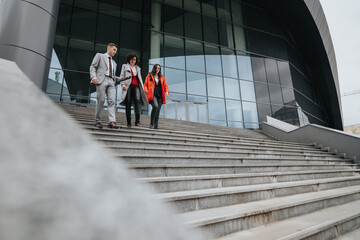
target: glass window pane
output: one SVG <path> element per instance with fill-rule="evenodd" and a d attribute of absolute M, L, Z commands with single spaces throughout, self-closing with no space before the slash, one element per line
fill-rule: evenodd
<path fill-rule="evenodd" d="M 64 73 L 62 70 L 54 69 L 50 68 L 49 71 L 47 86 L 46 93 L 52 100 L 56 101 L 60 101 L 60 96 L 62 89 L 62 83 L 64 75 Z"/>
<path fill-rule="evenodd" d="M 182 8 L 182 1 L 180 0 L 164 0 L 164 4 L 165 3 L 169 5 L 176 6 L 174 7 Z"/>
<path fill-rule="evenodd" d="M 218 18 L 223 20 L 230 21 L 231 21 L 230 10 L 230 5 L 229 0 L 217 0 L 217 6 L 218 14 Z"/>
<path fill-rule="evenodd" d="M 150 29 L 159 31 L 163 31 L 162 21 L 163 17 L 163 13 L 162 12 L 163 8 L 163 4 L 156 1 L 152 1 L 151 6 L 151 18 L 150 23 L 151 21 Z"/>
<path fill-rule="evenodd" d="M 219 48 L 214 46 L 208 45 L 205 44 L 205 50 L 206 68 L 206 72 L 210 74 L 221 75 L 222 75 L 222 68 L 220 62 L 221 64 L 221 57 L 219 52 Z"/>
<path fill-rule="evenodd" d="M 116 17 L 120 17 L 120 9 L 121 3 L 120 1 L 106 0 L 100 0 L 99 5 L 99 12 L 102 13 L 109 15 L 111 15 Z"/>
<path fill-rule="evenodd" d="M 60 4 L 58 16 L 56 29 L 56 33 L 67 35 L 69 35 L 70 25 L 71 15 L 72 11 L 72 7 L 67 5 Z"/>
<path fill-rule="evenodd" d="M 217 23 L 216 19 L 204 16 L 203 17 L 203 21 L 204 37 L 204 41 L 214 43 L 219 44 L 219 36 Z"/>
<path fill-rule="evenodd" d="M 231 0 L 232 19 L 233 22 L 239 24 L 243 25 L 243 21 L 242 10 L 241 2 L 236 0 Z"/>
<path fill-rule="evenodd" d="M 256 103 L 244 102 L 242 102 L 243 106 L 243 110 L 244 120 L 246 122 L 258 122 L 259 120 L 258 116 Z"/>
<path fill-rule="evenodd" d="M 162 66 L 164 66 L 164 49 L 163 38 L 163 34 L 158 33 L 154 32 L 151 31 L 150 34 L 151 43 L 150 56 L 149 63 L 152 64 L 159 64 Z"/>
<path fill-rule="evenodd" d="M 142 4 L 142 0 L 133 0 L 131 1 L 122 1 L 122 12 L 121 17 L 127 19 L 139 22 L 141 21 Z"/>
<path fill-rule="evenodd" d="M 265 104 L 257 103 L 258 112 L 259 122 L 261 122 L 266 120 L 265 117 L 268 116 L 272 116 L 271 109 L 271 108 L 269 104 Z"/>
<path fill-rule="evenodd" d="M 114 43 L 118 43 L 119 41 L 119 36 L 120 22 L 118 18 L 113 17 L 101 14 L 98 14 L 98 20 L 96 38 L 97 41 L 105 43 L 110 43 L 110 42 Z"/>
<path fill-rule="evenodd" d="M 226 120 L 225 113 L 225 106 L 224 99 L 220 99 L 210 98 L 208 99 L 209 109 L 209 116 L 211 120 Z"/>
<path fill-rule="evenodd" d="M 223 126 L 227 126 L 227 122 L 225 121 L 220 121 L 210 120 L 210 124 L 214 125 Z"/>
<path fill-rule="evenodd" d="M 225 94 L 226 98 L 235 99 L 240 100 L 240 94 L 239 85 L 239 81 L 235 79 L 224 78 L 225 88 Z"/>
<path fill-rule="evenodd" d="M 292 83 L 291 74 L 289 64 L 288 62 L 278 61 L 277 61 L 279 73 L 281 85 L 284 86 L 292 87 L 293 86 Z"/>
<path fill-rule="evenodd" d="M 246 129 L 259 129 L 259 123 L 253 123 L 245 122 L 244 124 Z"/>
<path fill-rule="evenodd" d="M 270 59 L 265 59 L 265 64 L 267 76 L 268 83 L 279 85 L 280 85 L 279 77 L 276 60 Z"/>
<path fill-rule="evenodd" d="M 187 90 L 188 94 L 205 95 L 206 95 L 206 91 L 205 74 L 196 73 L 192 72 L 187 72 Z"/>
<path fill-rule="evenodd" d="M 240 79 L 249 80 L 253 81 L 252 69 L 251 62 L 251 58 L 248 56 L 241 55 L 237 55 L 237 59 L 239 76 Z"/>
<path fill-rule="evenodd" d="M 282 87 L 282 92 L 284 100 L 284 104 L 287 105 L 297 106 L 296 105 L 295 97 L 294 93 L 294 90 L 292 88 L 288 88 Z"/>
<path fill-rule="evenodd" d="M 142 24 L 131 21 L 126 20 L 122 20 L 121 22 L 121 26 L 120 43 L 121 48 L 123 48 L 141 50 L 141 25 Z"/>
<path fill-rule="evenodd" d="M 66 55 L 68 43 L 68 38 L 63 36 L 55 35 L 54 42 L 52 57 L 51 64 L 50 66 L 56 68 L 65 68 Z"/>
<path fill-rule="evenodd" d="M 83 73 L 67 71 L 64 71 L 65 78 L 66 84 L 67 85 L 70 96 L 70 100 L 73 101 L 81 103 L 88 103 L 89 101 L 89 73 Z"/>
<path fill-rule="evenodd" d="M 185 9 L 200 13 L 200 0 L 184 0 L 184 7 Z"/>
<path fill-rule="evenodd" d="M 295 125 L 299 125 L 299 120 L 297 108 L 295 107 L 282 106 L 282 107 L 272 114 L 272 118 L 273 117 L 282 121 L 284 121 L 290 124 Z"/>
<path fill-rule="evenodd" d="M 224 91 L 222 77 L 215 76 L 209 75 L 207 75 L 207 79 L 208 95 L 214 97 L 224 97 Z"/>
<path fill-rule="evenodd" d="M 283 102 L 282 95 L 280 86 L 277 86 L 269 85 L 270 99 L 272 104 L 281 104 L 282 106 Z"/>
<path fill-rule="evenodd" d="M 229 77 L 238 78 L 237 67 L 235 52 L 227 49 L 222 49 L 221 51 L 222 55 L 222 59 L 223 73 L 224 76 Z"/>
<path fill-rule="evenodd" d="M 164 5 L 164 30 L 165 32 L 174 34 L 179 35 L 183 35 L 183 10 L 178 8 L 166 5 Z"/>
<path fill-rule="evenodd" d="M 203 44 L 198 42 L 187 40 L 185 41 L 186 61 L 186 69 L 189 70 L 200 72 L 205 72 L 205 64 L 203 50 Z"/>
<path fill-rule="evenodd" d="M 98 7 L 98 1 L 96 0 L 74 0 L 74 5 L 75 7 L 79 7 L 95 11 L 97 11 Z"/>
<path fill-rule="evenodd" d="M 253 77 L 254 81 L 257 81 L 267 83 L 266 77 L 266 73 L 265 68 L 264 59 L 259 57 L 251 57 L 251 62 L 253 70 Z"/>
<path fill-rule="evenodd" d="M 185 69 L 184 45 L 184 43 L 183 39 L 175 37 L 169 36 L 165 36 L 165 65 L 168 67 L 173 67 L 178 68 Z"/>
<path fill-rule="evenodd" d="M 220 45 L 232 48 L 234 48 L 234 41 L 232 28 L 232 24 L 227 22 L 219 21 L 219 31 L 220 41 Z"/>
<path fill-rule="evenodd" d="M 170 93 L 171 92 L 182 93 L 186 93 L 185 80 L 185 71 L 181 70 L 172 69 L 168 68 L 165 68 L 164 75 L 169 88 Z"/>
<path fill-rule="evenodd" d="M 227 120 L 234 121 L 243 121 L 242 110 L 241 103 L 240 101 L 226 100 L 227 118 Z"/>
<path fill-rule="evenodd" d="M 94 56 L 94 43 L 92 42 L 76 39 L 70 39 L 69 43 L 69 47 L 67 55 L 67 59 L 66 68 L 69 69 L 80 71 L 89 72 L 89 67 L 91 63 Z"/>
<path fill-rule="evenodd" d="M 71 29 L 71 35 L 74 36 L 91 40 L 94 40 L 95 36 L 95 30 L 97 30 L 93 27 L 96 26 L 97 13 L 77 8 L 74 8 L 73 11 Z"/>
<path fill-rule="evenodd" d="M 209 0 L 205 1 L 202 1 L 202 10 L 203 14 L 208 16 L 215 17 L 216 17 L 216 11 L 215 4 L 215 0 Z"/>
<path fill-rule="evenodd" d="M 235 42 L 235 46 L 237 50 L 247 51 L 246 50 L 246 45 L 244 29 L 242 27 L 235 25 L 234 26 L 234 30 Z"/>
<path fill-rule="evenodd" d="M 234 122 L 228 121 L 227 124 L 228 127 L 240 128 L 244 128 L 244 123 L 242 122 Z"/>
<path fill-rule="evenodd" d="M 255 83 L 256 101 L 259 102 L 270 103 L 268 87 L 267 84 Z"/>
<path fill-rule="evenodd" d="M 256 101 L 255 93 L 254 84 L 253 82 L 245 81 L 240 81 L 241 96 L 242 100 L 249 101 Z"/>
<path fill-rule="evenodd" d="M 202 40 L 202 26 L 201 17 L 199 14 L 193 13 L 189 11 L 185 11 L 184 18 L 185 16 L 185 36 L 191 38 L 195 39 Z"/>

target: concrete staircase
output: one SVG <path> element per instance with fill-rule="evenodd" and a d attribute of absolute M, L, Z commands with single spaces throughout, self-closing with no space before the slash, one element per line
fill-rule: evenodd
<path fill-rule="evenodd" d="M 350 160 L 318 148 L 311 144 L 306 145 L 289 142 L 281 142 L 273 140 L 258 131 L 239 129 L 166 119 L 160 119 L 159 130 L 148 129 L 149 120 L 147 116 L 140 117 L 144 127 L 126 128 L 124 113 L 117 113 L 117 121 L 121 126 L 119 130 L 108 129 L 105 125 L 103 130 L 94 128 L 94 109 L 63 104 L 58 104 L 72 116 L 100 142 L 117 156 L 122 158 L 128 163 L 128 167 L 138 175 L 138 180 L 147 184 L 158 192 L 157 196 L 174 206 L 185 223 L 201 229 L 209 235 L 208 239 L 230 240 L 245 239 L 359 239 L 360 217 L 360 169 Z M 104 124 L 108 115 L 104 111 Z"/>

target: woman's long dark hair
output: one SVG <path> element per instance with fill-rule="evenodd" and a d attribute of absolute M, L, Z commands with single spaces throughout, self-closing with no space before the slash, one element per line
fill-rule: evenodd
<path fill-rule="evenodd" d="M 160 68 L 160 70 L 158 74 L 159 80 L 161 76 L 161 68 L 160 64 L 155 64 L 152 69 L 151 73 L 149 74 L 152 74 L 154 77 L 156 73 L 156 69 L 158 65 Z"/>

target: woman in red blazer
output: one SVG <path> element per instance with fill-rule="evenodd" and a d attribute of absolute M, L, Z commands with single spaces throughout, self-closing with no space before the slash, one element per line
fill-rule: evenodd
<path fill-rule="evenodd" d="M 166 103 L 166 98 L 169 94 L 169 90 L 165 78 L 161 73 L 161 68 L 159 64 L 155 64 L 151 72 L 147 76 L 145 80 L 144 86 L 144 90 L 149 103 L 152 105 L 151 117 L 150 126 L 151 129 L 158 129 L 158 123 L 161 106 Z"/>

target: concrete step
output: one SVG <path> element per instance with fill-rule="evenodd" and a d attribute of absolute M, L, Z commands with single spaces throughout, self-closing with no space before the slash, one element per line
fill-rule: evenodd
<path fill-rule="evenodd" d="M 160 164 L 132 164 L 127 167 L 134 170 L 138 177 L 157 177 L 180 176 L 208 175 L 249 173 L 278 172 L 312 171 L 321 170 L 345 170 L 358 169 L 358 165 L 354 164 L 343 164 L 307 165 L 292 164 L 283 165 L 270 164 L 262 165 L 214 165 L 216 164 L 208 165 L 190 165 Z"/>
<path fill-rule="evenodd" d="M 358 220 L 351 223 L 346 224 L 349 225 L 353 225 L 349 228 L 344 229 L 340 232 L 343 234 L 343 233 L 347 233 L 346 234 L 339 237 L 334 240 L 359 240 L 360 238 L 360 229 L 357 228 L 360 228 L 360 219 L 358 219 Z M 358 229 L 354 231 L 351 231 L 355 229 Z"/>
<path fill-rule="evenodd" d="M 254 153 L 251 157 L 245 156 L 241 156 L 241 154 L 234 156 L 230 156 L 218 154 L 212 154 L 214 155 L 207 154 L 201 155 L 197 154 L 192 151 L 184 152 L 185 155 L 172 155 L 173 151 L 164 151 L 164 155 L 158 152 L 144 150 L 137 154 L 137 149 L 134 149 L 132 154 L 131 150 L 123 149 L 117 149 L 116 153 L 120 152 L 121 154 L 115 155 L 124 159 L 130 164 L 146 164 L 148 165 L 153 164 L 157 165 L 161 164 L 166 165 L 166 164 L 189 165 L 199 165 L 203 164 L 206 165 L 210 164 L 227 165 L 258 165 L 258 166 L 270 164 L 284 165 L 293 164 L 305 165 L 346 164 L 353 164 L 352 160 L 321 158 L 301 158 L 301 156 L 297 158 L 291 156 L 287 158 L 284 156 L 277 157 L 272 155 L 264 157 L 261 153 L 258 158 Z"/>
<path fill-rule="evenodd" d="M 318 160 L 322 160 L 338 162 L 353 162 L 349 159 L 345 159 L 334 156 L 330 156 L 319 154 L 302 154 L 281 152 L 275 153 L 270 153 L 258 151 L 250 152 L 245 151 L 223 150 L 219 150 L 215 149 L 211 150 L 207 150 L 196 148 L 179 147 L 175 147 L 171 148 L 166 146 L 157 146 L 157 145 L 146 147 L 137 145 L 135 146 L 108 146 L 107 148 L 112 150 L 115 153 L 124 156 L 138 155 L 151 156 L 162 156 L 166 157 L 173 156 L 178 156 L 190 158 L 193 157 L 220 157 L 218 158 L 227 157 L 235 157 L 239 159 L 248 158 L 250 157 L 255 158 L 262 158 L 270 160 L 282 159 L 286 160 L 289 159 Z"/>
<path fill-rule="evenodd" d="M 304 193 L 321 191 L 338 188 L 337 189 L 351 186 L 360 185 L 360 176 L 354 176 L 352 177 L 345 177 L 328 179 L 310 180 L 294 182 L 273 183 L 267 184 L 262 184 L 246 186 L 227 187 L 219 188 L 205 189 L 188 191 L 164 193 L 157 195 L 162 199 L 170 203 L 180 212 L 186 212 L 204 210 L 202 209 L 216 208 L 231 205 L 257 201 L 286 196 Z"/>
<path fill-rule="evenodd" d="M 125 126 L 119 126 L 119 129 L 110 129 L 105 126 L 102 130 L 98 129 L 94 127 L 94 123 L 86 123 L 82 122 L 81 125 L 86 129 L 98 132 L 110 132 L 114 133 L 119 132 L 124 132 L 141 134 L 163 136 L 170 136 L 168 135 L 174 136 L 185 137 L 191 139 L 207 139 L 224 141 L 229 142 L 245 142 L 258 144 L 281 145 L 294 146 L 301 147 L 305 146 L 309 147 L 315 145 L 313 143 L 305 144 L 301 144 L 297 143 L 272 140 L 241 137 L 231 136 L 225 135 L 207 134 L 195 132 L 189 132 L 185 129 L 182 131 L 178 131 L 162 129 L 152 129 L 141 127 L 133 127 L 129 128 Z"/>
<path fill-rule="evenodd" d="M 185 141 L 180 141 L 176 138 L 173 140 L 168 139 L 166 140 L 149 138 L 151 139 L 146 140 L 139 138 L 135 140 L 131 139 L 107 138 L 103 138 L 98 136 L 94 139 L 99 141 L 103 143 L 108 146 L 116 147 L 117 146 L 126 147 L 130 147 L 135 145 L 140 146 L 149 147 L 158 146 L 170 148 L 174 148 L 185 147 L 189 149 L 196 149 L 211 150 L 226 151 L 249 152 L 261 152 L 278 154 L 279 153 L 286 153 L 300 155 L 317 155 L 330 156 L 334 157 L 334 154 L 316 149 L 302 150 L 286 148 L 285 147 L 281 148 L 257 146 L 250 144 L 247 146 L 239 145 L 226 145 L 219 143 L 213 143 L 205 141 L 192 141 L 192 142 L 184 140 Z"/>
<path fill-rule="evenodd" d="M 358 200 L 352 202 L 320 210 L 312 213 L 297 217 L 292 218 L 267 225 L 243 231 L 219 238 L 216 240 L 252 240 L 256 239 L 277 240 L 321 239 L 356 240 L 360 239 L 360 230 L 355 230 L 360 227 L 360 201 Z"/>
<path fill-rule="evenodd" d="M 358 176 L 360 175 L 360 170 L 335 170 L 331 171 L 313 171 L 285 172 L 263 173 L 254 173 L 232 174 L 214 175 L 192 176 L 166 177 L 143 178 L 139 178 L 138 181 L 149 184 L 158 192 L 162 193 L 186 191 L 202 189 L 217 188 L 239 186 L 246 186 L 259 184 L 283 182 L 323 179 L 327 179 L 343 177 Z"/>
<path fill-rule="evenodd" d="M 312 145 L 291 145 L 283 144 L 277 141 L 269 143 L 258 142 L 234 141 L 232 140 L 228 141 L 221 139 L 213 139 L 202 137 L 185 136 L 169 134 L 157 133 L 159 134 L 150 134 L 144 133 L 138 130 L 129 131 L 117 131 L 105 129 L 101 130 L 91 128 L 90 130 L 93 136 L 97 138 L 112 141 L 138 140 L 150 142 L 159 141 L 167 141 L 173 143 L 183 143 L 206 144 L 212 144 L 216 146 L 224 146 L 246 148 L 251 149 L 260 148 L 279 149 L 279 150 L 283 149 L 295 151 L 308 151 L 321 152 L 331 154 L 333 154 L 326 151 L 316 148 Z"/>
<path fill-rule="evenodd" d="M 260 201 L 234 205 L 197 211 L 190 212 L 179 214 L 180 218 L 191 226 L 200 228 L 206 232 L 210 233 L 214 238 L 223 236 L 237 232 L 254 228 L 260 226 L 264 228 L 268 227 L 265 224 L 275 223 L 287 219 L 303 215 L 310 216 L 309 213 L 324 209 L 328 218 L 322 221 L 323 223 L 327 221 L 335 219 L 343 215 L 342 211 L 338 211 L 343 207 L 337 205 L 347 206 L 346 203 L 357 201 L 351 204 L 353 213 L 359 212 L 360 186 L 353 186 L 351 187 L 299 194 Z M 330 215 L 328 211 L 331 206 L 336 206 L 340 208 L 335 210 L 334 215 Z M 246 239 L 263 239 L 267 234 L 266 234 Z M 292 233 L 297 232 L 293 229 L 287 232 L 284 227 L 283 232 Z M 245 239 L 246 233 L 244 231 L 244 236 L 236 239 Z M 273 238 L 277 240 L 282 238 Z"/>

